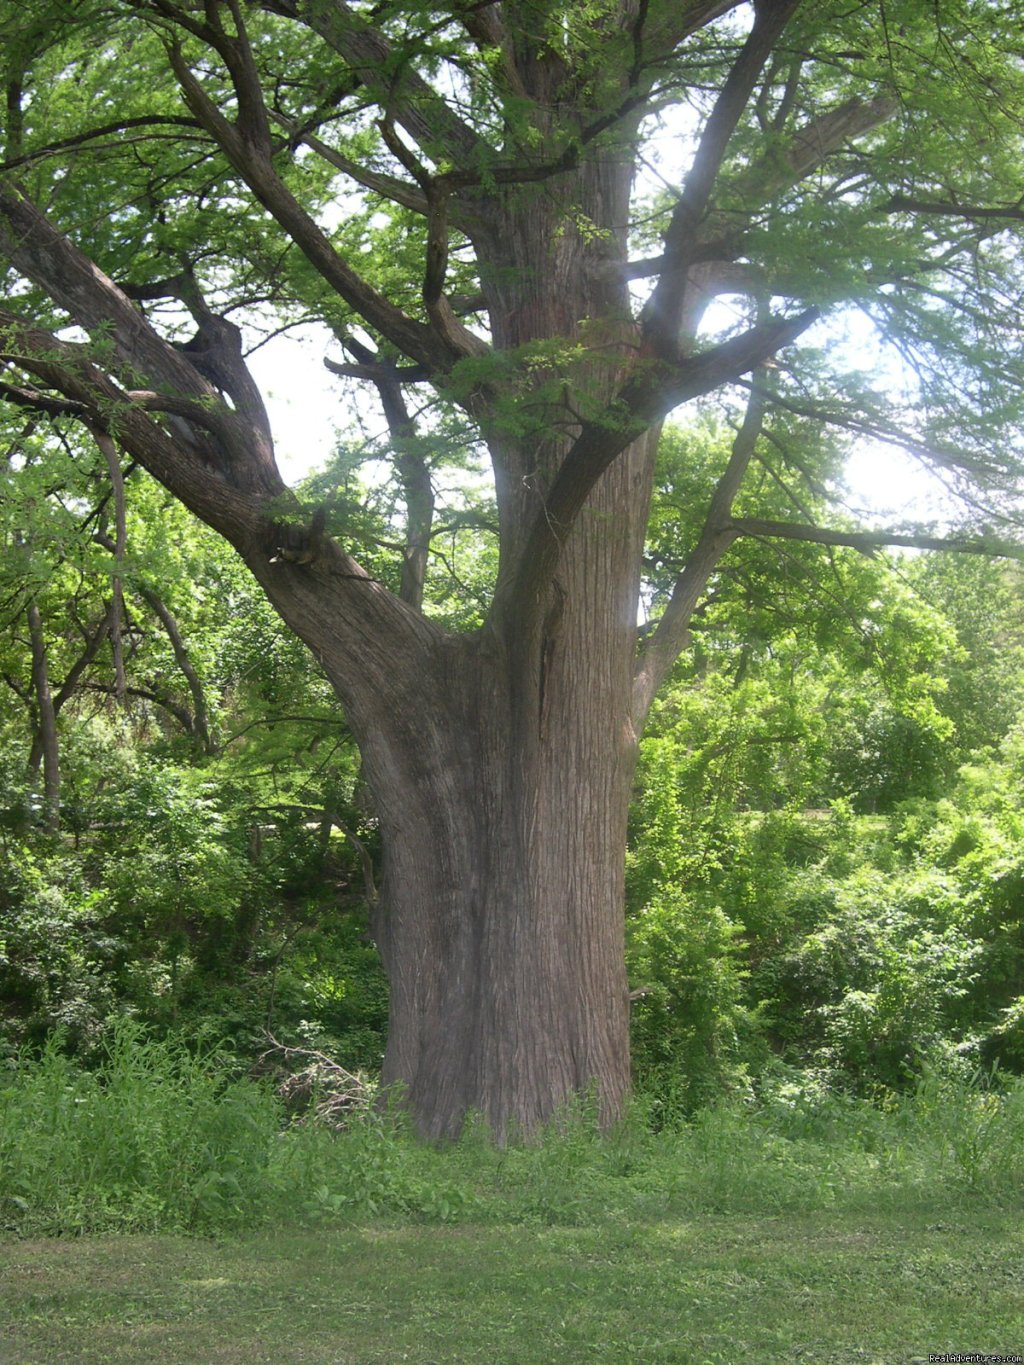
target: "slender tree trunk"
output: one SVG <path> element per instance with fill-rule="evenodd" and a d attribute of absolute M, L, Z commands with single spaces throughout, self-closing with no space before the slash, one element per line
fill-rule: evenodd
<path fill-rule="evenodd" d="M 176 619 L 159 595 L 146 585 L 138 584 L 136 589 L 158 617 L 170 641 L 176 662 L 186 680 L 193 704 L 193 713 L 191 718 L 191 730 L 198 749 L 209 756 L 216 752 L 216 740 L 212 731 L 203 683 L 192 662 Z"/>
<path fill-rule="evenodd" d="M 109 632 L 115 681 L 114 694 L 119 702 L 124 703 L 127 695 L 127 688 L 122 631 L 125 609 L 123 590 L 123 568 L 126 549 L 126 520 L 124 478 L 116 445 L 109 435 L 94 429 L 93 435 L 106 461 L 111 482 L 115 513 L 115 542 L 113 551 L 116 569 L 112 578 L 109 614 Z"/>
<path fill-rule="evenodd" d="M 87 638 L 82 652 L 68 670 L 56 694 L 52 696 L 52 706 L 55 717 L 59 714 L 65 704 L 75 693 L 84 674 L 97 655 L 109 632 L 112 607 L 107 611 Z M 29 767 L 37 772 L 43 760 L 43 736 L 38 730 L 34 736 L 29 758 Z"/>
<path fill-rule="evenodd" d="M 32 682 L 38 721 L 38 746 L 41 753 L 43 771 L 44 827 L 50 833 L 58 833 L 60 825 L 60 779 L 59 746 L 55 710 L 49 682 L 47 650 L 41 615 L 37 604 L 31 601 L 27 610 L 32 659 Z"/>

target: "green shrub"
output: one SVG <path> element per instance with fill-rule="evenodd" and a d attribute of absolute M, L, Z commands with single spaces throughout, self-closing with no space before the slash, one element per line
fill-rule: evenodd
<path fill-rule="evenodd" d="M 751 1020 L 743 1005 L 742 969 L 735 939 L 738 931 L 718 906 L 703 904 L 700 898 L 664 893 L 656 896 L 629 924 L 629 974 L 640 992 L 632 1006 L 631 1033 L 634 1073 L 643 1092 L 658 1096 L 664 1113 L 688 1113 L 745 1084 L 741 1035 L 751 1030 Z"/>

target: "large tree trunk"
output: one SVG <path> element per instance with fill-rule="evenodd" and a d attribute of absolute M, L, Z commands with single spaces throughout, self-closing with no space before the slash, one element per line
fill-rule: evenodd
<path fill-rule="evenodd" d="M 537 402 L 519 390 L 526 429 L 490 432 L 502 518 L 501 565 L 494 611 L 478 638 L 445 642 L 429 679 L 421 678 L 422 700 L 395 743 L 393 716 L 356 728 L 381 815 L 385 866 L 375 932 L 392 989 L 384 1081 L 404 1086 L 421 1132 L 435 1138 L 456 1133 L 468 1111 L 480 1112 L 499 1141 L 545 1122 L 573 1096 L 594 1086 L 602 1119 L 616 1118 L 629 1085 L 628 994 L 624 954 L 624 849 L 636 740 L 631 715 L 639 573 L 653 470 L 654 432 L 639 440 L 599 481 L 558 554 L 553 576 L 532 581 L 522 562 L 547 492 L 575 435 L 572 410 L 561 404 L 559 358 L 536 375 Z M 592 223 L 625 223 L 630 173 L 627 164 L 591 166 L 568 186 L 522 191 L 502 206 L 500 239 L 479 245 L 492 255 L 490 311 L 502 346 L 517 347 L 542 339 L 588 337 L 589 359 L 572 363 L 571 388 L 578 401 L 605 402 L 621 374 L 630 327 L 607 324 L 608 315 L 628 318 L 624 283 L 608 264 L 625 253 L 621 235 L 577 232 L 573 217 L 584 210 Z M 607 345 L 595 347 L 589 319 L 601 319 Z"/>
<path fill-rule="evenodd" d="M 476 730 L 450 756 L 455 771 L 426 776 L 415 794 L 402 793 L 385 823 L 385 879 L 376 932 L 391 987 L 390 1022 L 383 1080 L 406 1088 L 420 1131 L 430 1138 L 454 1135 L 469 1110 L 481 1112 L 499 1140 L 545 1121 L 572 1095 L 594 1084 L 605 1119 L 616 1116 L 629 1082 L 627 990 L 623 960 L 622 853 L 631 754 L 614 745 L 598 759 L 582 725 L 545 751 L 538 770 L 523 772 L 500 727 L 501 685 L 480 688 L 473 705 Z"/>
<path fill-rule="evenodd" d="M 628 995 L 624 962 L 623 878 L 626 823 L 636 745 L 630 710 L 636 615 L 637 524 L 622 512 L 620 480 L 647 480 L 649 450 L 644 443 L 607 480 L 569 546 L 536 640 L 489 628 L 472 640 L 445 642 L 430 673 L 408 680 L 422 699 L 396 736 L 392 716 L 359 728 L 366 773 L 381 812 L 385 875 L 374 929 L 391 985 L 391 1012 L 384 1080 L 405 1087 L 421 1132 L 434 1138 L 453 1134 L 469 1109 L 482 1113 L 498 1140 L 548 1119 L 570 1096 L 594 1085 L 604 1120 L 616 1117 L 629 1084 Z"/>
<path fill-rule="evenodd" d="M 554 578 L 530 601 L 510 588 L 477 635 L 454 637 L 421 618 L 404 657 L 376 656 L 376 638 L 341 630 L 331 609 L 332 563 L 291 569 L 254 552 L 248 560 L 286 620 L 311 646 L 337 689 L 357 740 L 382 827 L 383 874 L 372 928 L 392 989 L 383 1081 L 405 1095 L 421 1134 L 435 1139 L 456 1134 L 469 1111 L 480 1112 L 499 1141 L 542 1124 L 573 1096 L 593 1086 L 604 1123 L 617 1118 L 629 1085 L 628 997 L 624 953 L 624 859 L 627 817 L 637 740 L 632 712 L 640 567 L 657 436 L 652 430 L 601 476 L 561 550 Z M 522 544 L 537 505 L 534 494 L 506 513 L 504 546 Z M 379 592 L 369 580 L 360 593 Z"/>
<path fill-rule="evenodd" d="M 383 872 L 372 927 L 390 984 L 390 1013 L 383 1081 L 405 1095 L 421 1134 L 435 1139 L 455 1135 L 470 1110 L 482 1114 L 498 1141 L 537 1128 L 574 1095 L 594 1086 L 604 1123 L 617 1118 L 629 1084 L 628 997 L 624 957 L 624 849 L 637 739 L 631 717 L 639 552 L 644 496 L 635 518 L 622 511 L 621 480 L 648 483 L 651 458 L 646 441 L 608 473 L 568 546 L 538 631 L 496 621 L 471 637 L 457 638 L 429 628 L 405 660 L 382 677 L 369 656 L 364 680 L 353 687 L 351 644 L 331 632 L 331 618 L 313 571 L 260 572 L 274 601 L 294 629 L 312 645 L 345 705 L 382 826 Z"/>
<path fill-rule="evenodd" d="M 380 817 L 384 866 L 373 930 L 392 989 L 384 1082 L 404 1090 L 421 1133 L 436 1138 L 455 1134 L 469 1111 L 480 1112 L 499 1141 L 542 1124 L 573 1096 L 593 1086 L 604 1122 L 617 1117 L 629 1085 L 628 998 L 624 952 L 624 851 L 636 741 L 632 712 L 639 580 L 657 437 L 653 429 L 630 446 L 599 479 L 570 527 L 551 526 L 558 543 L 545 572 L 534 574 L 530 551 L 544 535 L 547 496 L 580 429 L 576 405 L 601 410 L 636 357 L 623 271 L 631 162 L 625 157 L 589 162 L 576 177 L 510 191 L 477 243 L 496 343 L 507 349 L 554 342 L 538 363 L 512 369 L 503 417 L 486 430 L 498 484 L 501 559 L 494 606 L 482 631 L 462 639 L 425 627 L 405 658 L 377 667 L 369 638 L 354 668 L 353 636 L 334 634 L 324 592 L 307 593 L 294 572 L 268 568 L 257 552 L 249 561 L 287 622 L 314 648 L 345 706 Z"/>

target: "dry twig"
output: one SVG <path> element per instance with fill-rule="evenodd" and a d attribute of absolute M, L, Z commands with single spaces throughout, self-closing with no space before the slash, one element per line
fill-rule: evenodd
<path fill-rule="evenodd" d="M 297 1057 L 306 1063 L 297 1071 L 290 1071 L 277 1086 L 277 1092 L 284 1102 L 289 1113 L 297 1123 L 314 1122 L 336 1129 L 343 1129 L 355 1114 L 365 1111 L 373 1101 L 376 1089 L 363 1073 L 348 1071 L 319 1050 L 288 1046 L 281 1043 L 268 1032 L 267 1037 L 272 1045 L 258 1060 L 262 1063 L 274 1056 L 288 1068 Z"/>

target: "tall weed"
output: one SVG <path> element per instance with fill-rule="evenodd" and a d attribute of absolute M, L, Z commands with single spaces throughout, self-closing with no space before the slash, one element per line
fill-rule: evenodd
<path fill-rule="evenodd" d="M 902 1102 L 900 1113 L 906 1130 L 908 1147 L 927 1159 L 929 1171 L 978 1194 L 997 1199 L 1004 1195 L 1012 1197 L 1024 1188 L 1024 1080 L 1004 1078 L 996 1071 L 975 1070 L 967 1073 L 946 1066 L 926 1069 L 913 1096 Z"/>
<path fill-rule="evenodd" d="M 280 1104 L 266 1087 L 236 1073 L 224 1056 L 150 1038 L 135 1024 L 118 1025 L 102 1065 L 90 1073 L 68 1060 L 55 1040 L 37 1060 L 21 1059 L 0 1084 L 0 1227 L 26 1235 L 126 1230 L 218 1232 L 268 1223 L 306 1225 L 403 1219 L 438 1222 L 614 1224 L 727 1213 L 761 1216 L 800 1210 L 966 1204 L 980 1199 L 1018 1208 L 1024 1200 L 1024 1082 L 938 1070 L 927 1072 L 915 1094 L 875 1104 L 833 1093 L 816 1078 L 791 1074 L 757 1099 L 704 1108 L 691 1120 L 653 1129 L 643 1100 L 611 1133 L 601 1133 L 592 1103 L 573 1105 L 533 1140 L 497 1149 L 483 1125 L 470 1121 L 460 1141 L 442 1149 L 415 1141 L 401 1112 L 363 1111 L 341 1132 L 310 1121 L 285 1127 Z"/>
<path fill-rule="evenodd" d="M 76 1067 L 62 1054 L 59 1036 L 51 1040 L 38 1060 L 21 1059 L 0 1088 L 0 1218 L 23 1229 L 69 1233 L 107 1228 L 203 1230 L 249 1220 L 252 1207 L 266 1201 L 269 1159 L 280 1122 L 280 1107 L 270 1092 L 233 1074 L 217 1051 L 192 1051 L 181 1042 L 153 1040 L 133 1022 L 121 1022 L 112 1030 L 101 1065 L 92 1072 Z"/>

